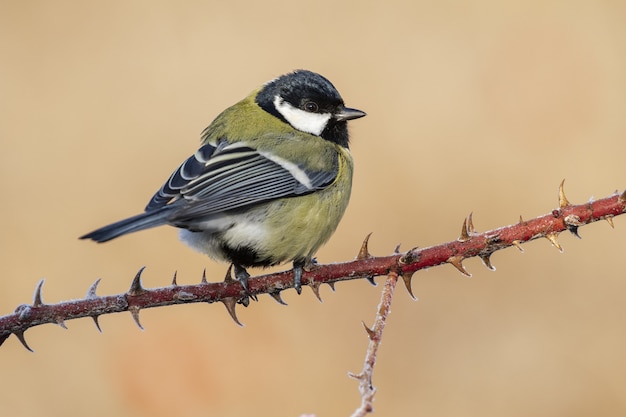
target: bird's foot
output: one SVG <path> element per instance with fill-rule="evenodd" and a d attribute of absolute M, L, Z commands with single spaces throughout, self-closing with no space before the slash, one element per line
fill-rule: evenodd
<path fill-rule="evenodd" d="M 294 287 L 299 295 L 301 294 L 302 288 L 302 275 L 305 270 L 309 273 L 317 263 L 314 258 L 309 258 L 307 259 L 302 259 L 293 261 L 294 281 Z"/>
<path fill-rule="evenodd" d="M 245 268 L 237 264 L 233 264 L 234 270 L 235 278 L 239 281 L 248 297 L 252 298 L 254 301 L 258 301 L 256 295 L 251 294 L 249 290 L 248 281 L 250 275 Z"/>

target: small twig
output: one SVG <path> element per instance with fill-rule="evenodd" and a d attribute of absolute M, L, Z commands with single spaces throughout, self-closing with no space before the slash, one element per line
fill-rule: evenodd
<path fill-rule="evenodd" d="M 352 415 L 352 417 L 363 417 L 367 414 L 373 412 L 373 402 L 376 390 L 372 383 L 372 378 L 378 350 L 381 344 L 383 332 L 387 318 L 390 312 L 394 291 L 398 280 L 398 274 L 392 271 L 387 277 L 382 293 L 375 320 L 372 328 L 368 328 L 364 322 L 363 325 L 369 337 L 369 342 L 362 371 L 358 374 L 349 373 L 349 376 L 359 381 L 359 391 L 361 395 L 361 404 Z"/>

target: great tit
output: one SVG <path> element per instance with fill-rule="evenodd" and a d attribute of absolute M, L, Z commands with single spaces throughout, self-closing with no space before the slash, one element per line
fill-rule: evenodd
<path fill-rule="evenodd" d="M 331 82 L 319 74 L 305 70 L 297 70 L 268 82 L 241 101 L 223 111 L 201 134 L 202 146 L 176 169 L 145 207 L 145 212 L 98 229 L 81 237 L 99 242 L 105 242 L 125 234 L 167 224 L 181 228 L 180 239 L 213 259 L 232 263 L 236 277 L 248 293 L 246 267 L 267 267 L 293 260 L 295 289 L 300 293 L 303 269 L 312 265 L 314 254 L 330 237 L 335 230 L 348 204 L 352 186 L 353 160 L 350 153 L 347 121 L 365 116 L 363 111 L 346 107 L 340 95 Z"/>

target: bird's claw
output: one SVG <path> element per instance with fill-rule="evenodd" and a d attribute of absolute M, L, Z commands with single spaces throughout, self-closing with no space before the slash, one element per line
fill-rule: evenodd
<path fill-rule="evenodd" d="M 239 281 L 243 288 L 247 296 L 251 298 L 255 301 L 258 301 L 256 295 L 251 294 L 249 290 L 248 281 L 250 275 L 245 268 L 239 265 L 234 264 L 234 268 L 235 278 Z"/>

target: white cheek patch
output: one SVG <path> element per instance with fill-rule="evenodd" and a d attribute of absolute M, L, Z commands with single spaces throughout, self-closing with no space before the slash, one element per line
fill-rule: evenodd
<path fill-rule="evenodd" d="M 324 130 L 332 115 L 329 113 L 310 113 L 295 107 L 290 104 L 277 95 L 274 99 L 273 103 L 276 109 L 289 123 L 293 127 L 301 131 L 319 136 Z"/>

